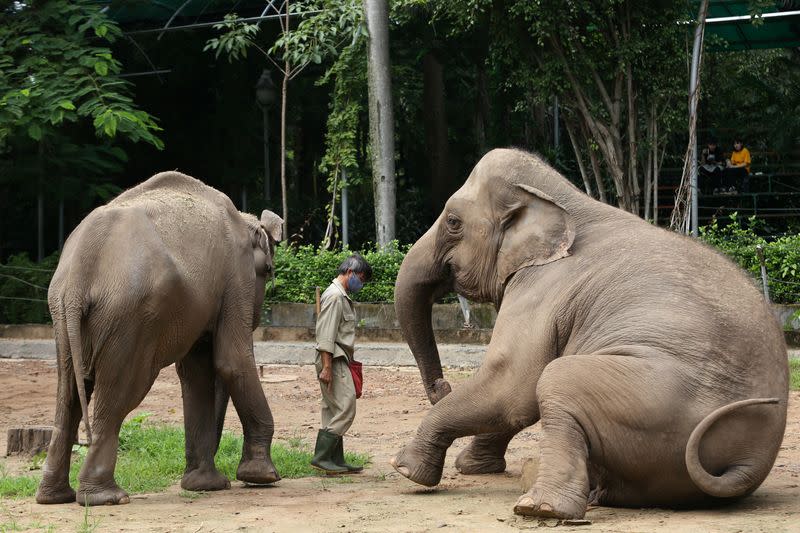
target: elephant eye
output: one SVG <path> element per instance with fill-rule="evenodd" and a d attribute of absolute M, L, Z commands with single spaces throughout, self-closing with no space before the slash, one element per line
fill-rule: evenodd
<path fill-rule="evenodd" d="M 459 218 L 453 214 L 448 214 L 446 221 L 449 230 L 454 231 L 458 231 L 461 227 L 461 222 Z"/>

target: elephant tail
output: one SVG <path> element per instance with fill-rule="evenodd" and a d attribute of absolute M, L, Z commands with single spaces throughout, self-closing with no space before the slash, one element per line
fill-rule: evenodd
<path fill-rule="evenodd" d="M 779 404 L 779 398 L 759 398 L 738 401 L 723 406 L 715 410 L 703 419 L 692 432 L 687 443 L 685 454 L 685 460 L 689 476 L 696 486 L 709 495 L 721 498 L 730 498 L 744 495 L 753 489 L 753 481 L 761 476 L 765 467 L 757 461 L 730 466 L 719 476 L 711 475 L 701 464 L 699 456 L 700 443 L 707 430 L 720 418 L 734 411 L 744 407 L 763 404 Z"/>
<path fill-rule="evenodd" d="M 81 305 L 66 310 L 62 305 L 62 315 L 64 319 L 69 347 L 77 388 L 79 398 L 81 405 L 82 415 L 87 434 L 87 441 L 90 446 L 92 442 L 92 436 L 88 413 L 88 405 L 85 384 L 81 330 Z"/>

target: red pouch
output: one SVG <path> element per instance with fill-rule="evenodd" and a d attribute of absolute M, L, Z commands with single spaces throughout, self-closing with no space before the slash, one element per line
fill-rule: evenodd
<path fill-rule="evenodd" d="M 355 394 L 357 399 L 362 396 L 363 380 L 362 363 L 358 361 L 353 360 L 348 362 L 348 365 L 352 376 L 355 389 Z"/>

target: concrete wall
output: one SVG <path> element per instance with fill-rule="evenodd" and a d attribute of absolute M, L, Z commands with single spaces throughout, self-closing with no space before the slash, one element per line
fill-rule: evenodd
<path fill-rule="evenodd" d="M 474 327 L 470 329 L 463 328 L 463 317 L 459 304 L 438 304 L 433 307 L 433 321 L 437 342 L 457 344 L 488 344 L 497 314 L 493 306 L 485 304 L 471 305 L 471 322 Z M 287 342 L 313 342 L 315 319 L 314 305 L 282 303 L 271 305 L 262 316 L 262 325 L 254 333 L 254 341 Z M 359 321 L 357 334 L 358 342 L 403 343 L 393 304 L 357 304 L 356 310 Z M 800 346 L 800 305 L 774 305 L 774 312 L 786 332 L 787 343 L 793 346 Z M 0 338 L 11 339 L 53 339 L 52 325 L 0 325 Z"/>
<path fill-rule="evenodd" d="M 315 314 L 314 305 L 308 304 L 280 303 L 270 305 L 262 314 L 262 325 L 278 327 L 296 327 L 313 328 L 315 324 Z M 359 326 L 364 328 L 393 329 L 399 328 L 394 306 L 393 304 L 363 304 L 355 302 L 355 307 Z M 458 304 L 434 304 L 432 312 L 433 327 L 437 330 L 449 330 L 462 329 L 464 325 L 464 317 Z M 477 329 L 492 329 L 496 318 L 496 312 L 493 305 L 487 304 L 472 304 L 470 307 L 471 323 Z"/>

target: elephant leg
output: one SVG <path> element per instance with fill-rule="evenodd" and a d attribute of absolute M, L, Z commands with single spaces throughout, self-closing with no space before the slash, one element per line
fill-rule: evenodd
<path fill-rule="evenodd" d="M 184 490 L 201 491 L 220 490 L 230 488 L 230 481 L 215 468 L 214 459 L 217 446 L 215 418 L 207 416 L 210 412 L 214 412 L 215 396 L 215 380 L 210 341 L 204 338 L 194 346 L 187 356 L 177 363 L 176 369 L 181 381 L 184 412 L 186 468 L 180 485 Z"/>
<path fill-rule="evenodd" d="M 52 504 L 74 502 L 77 497 L 69 482 L 69 470 L 72 445 L 76 441 L 77 433 L 82 414 L 75 380 L 71 365 L 60 362 L 61 367 L 59 373 L 56 412 L 54 426 L 41 481 L 36 494 L 36 502 L 42 504 Z M 92 392 L 92 381 L 85 382 L 88 403 Z"/>
<path fill-rule="evenodd" d="M 529 361 L 515 360 L 510 353 L 491 348 L 485 362 L 475 376 L 434 405 L 420 426 L 413 440 L 390 461 L 393 467 L 404 476 L 422 485 L 431 486 L 437 485 L 441 478 L 446 451 L 455 438 L 478 434 L 495 434 L 478 441 L 482 443 L 491 443 L 497 453 L 504 451 L 510 437 L 538 420 L 539 414 L 535 391 L 536 381 L 530 368 L 522 368 L 523 365 L 531 366 Z M 514 390 L 514 394 L 499 394 L 498 391 Z"/>
<path fill-rule="evenodd" d="M 119 444 L 119 433 L 124 418 L 139 404 L 150 389 L 158 374 L 146 365 L 136 368 L 103 358 L 102 355 L 98 358 L 103 364 L 95 369 L 95 403 L 92 422 L 92 432 L 93 440 L 90 446 L 84 463 L 79 474 L 79 488 L 75 499 L 82 505 L 129 504 L 129 495 L 117 485 L 114 476 Z M 137 353 L 148 353 L 144 350 L 134 349 L 117 360 L 132 360 Z M 154 356 L 144 357 L 144 361 L 154 361 Z M 122 341 L 118 345 L 126 345 Z"/>
<path fill-rule="evenodd" d="M 271 459 L 271 444 L 274 431 L 273 418 L 259 379 L 252 351 L 252 334 L 244 320 L 245 313 L 236 313 L 232 310 L 224 310 L 214 338 L 214 363 L 216 372 L 221 378 L 232 400 L 243 427 L 244 439 L 241 461 L 237 469 L 236 479 L 253 484 L 267 484 L 279 481 L 280 477 Z"/>
<path fill-rule="evenodd" d="M 544 371 L 538 382 L 537 392 L 541 413 L 542 432 L 537 476 L 532 488 L 518 500 L 513 512 L 524 515 L 563 518 L 580 518 L 584 516 L 590 492 L 590 468 L 601 467 L 603 471 L 620 473 L 605 486 L 594 487 L 594 494 L 602 494 L 610 488 L 618 499 L 621 495 L 619 479 L 626 478 L 627 491 L 637 492 L 643 489 L 635 480 L 653 478 L 674 479 L 674 472 L 685 470 L 682 453 L 663 453 L 665 449 L 682 450 L 677 441 L 685 442 L 691 428 L 676 426 L 676 413 L 686 409 L 687 399 L 675 394 L 686 387 L 680 371 L 673 362 L 654 353 L 643 357 L 599 354 L 567 356 L 551 362 Z"/>
<path fill-rule="evenodd" d="M 460 473 L 469 475 L 474 474 L 487 474 L 504 472 L 506 468 L 505 454 L 510 441 L 518 433 L 517 429 L 505 432 L 481 434 L 475 436 L 471 442 L 458 456 L 455 462 L 455 466 Z"/>

